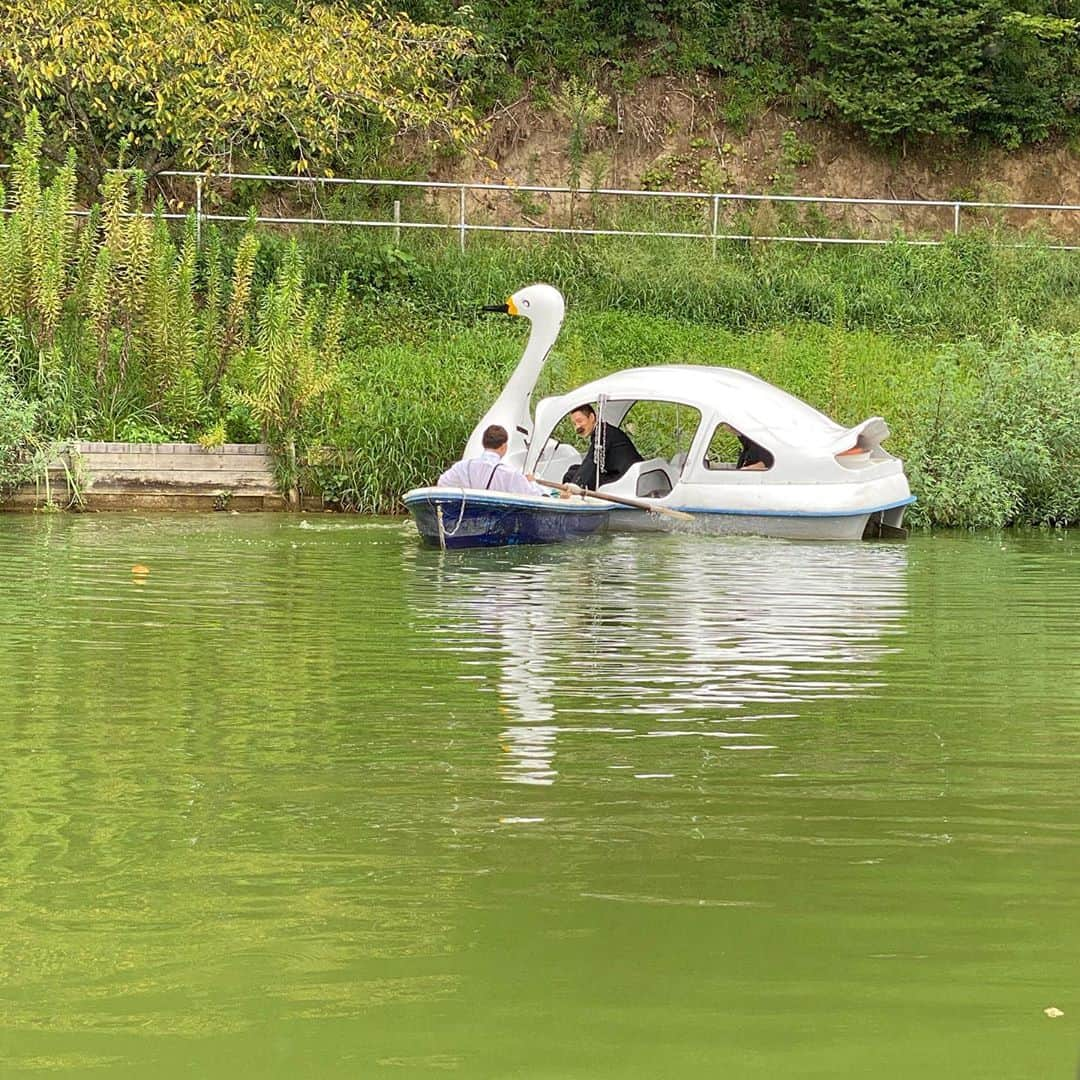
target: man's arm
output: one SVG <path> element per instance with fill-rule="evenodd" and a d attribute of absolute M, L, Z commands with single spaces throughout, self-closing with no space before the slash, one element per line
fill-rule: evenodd
<path fill-rule="evenodd" d="M 515 493 L 535 495 L 548 495 L 548 489 L 540 486 L 516 469 L 507 467 L 502 467 L 497 470 L 493 479 L 492 488 L 510 493 Z"/>
<path fill-rule="evenodd" d="M 596 484 L 595 445 L 591 440 L 574 483 L 583 488 L 595 490 Z"/>
<path fill-rule="evenodd" d="M 438 480 L 437 486 L 444 487 L 468 487 L 467 476 L 465 473 L 465 462 L 459 461 L 450 466 L 445 472 L 441 474 Z"/>

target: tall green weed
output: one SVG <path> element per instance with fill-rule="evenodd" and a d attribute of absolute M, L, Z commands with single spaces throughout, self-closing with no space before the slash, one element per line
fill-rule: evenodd
<path fill-rule="evenodd" d="M 34 424 L 42 437 L 159 440 L 213 438 L 218 430 L 247 439 L 263 435 L 282 446 L 303 442 L 319 387 L 328 382 L 339 357 L 344 321 L 344 292 L 327 301 L 304 281 L 303 254 L 295 246 L 261 288 L 255 279 L 260 240 L 251 224 L 227 238 L 210 228 L 200 244 L 192 216 L 177 231 L 166 219 L 161 201 L 146 215 L 146 178 L 136 170 L 117 169 L 104 174 L 99 201 L 79 230 L 74 223 L 74 161 L 70 158 L 48 179 L 41 166 L 42 130 L 36 115 L 29 115 L 25 137 L 16 148 L 7 191 L 0 190 L 10 212 L 0 217 L 0 342 L 14 394 L 35 405 Z"/>

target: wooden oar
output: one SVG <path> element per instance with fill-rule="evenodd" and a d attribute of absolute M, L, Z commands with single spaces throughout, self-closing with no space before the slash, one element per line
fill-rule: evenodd
<path fill-rule="evenodd" d="M 577 485 L 561 483 L 537 477 L 536 482 L 571 494 L 583 495 L 655 513 L 666 515 L 679 520 L 693 521 L 693 515 L 686 512 L 650 503 L 642 500 L 613 495 L 593 490 L 584 489 Z"/>

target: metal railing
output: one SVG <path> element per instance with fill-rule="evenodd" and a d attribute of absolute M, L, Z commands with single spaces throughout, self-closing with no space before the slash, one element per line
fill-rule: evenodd
<path fill-rule="evenodd" d="M 391 229 L 398 240 L 403 230 L 431 230 L 456 233 L 462 251 L 469 233 L 656 238 L 705 241 L 714 249 L 720 241 L 840 245 L 885 245 L 900 240 L 919 247 L 944 244 L 947 234 L 960 235 L 966 216 L 1018 213 L 1037 216 L 1043 225 L 1054 214 L 1080 215 L 1080 205 L 987 201 L 679 191 L 410 180 L 296 176 L 276 174 L 164 170 L 154 176 L 193 184 L 195 225 L 200 238 L 205 223 L 241 223 L 251 220 L 264 225 Z M 321 208 L 318 192 L 336 188 L 403 189 L 423 192 L 429 197 L 428 208 L 441 205 L 444 220 L 407 220 L 402 217 L 402 200 L 393 199 L 391 217 L 335 217 L 317 214 L 289 215 L 219 213 L 207 208 L 207 193 L 214 185 L 239 181 L 307 187 L 315 205 Z M 746 230 L 724 231 L 720 211 L 737 207 L 749 209 L 767 204 L 839 208 L 845 213 L 877 207 L 901 211 L 901 218 L 890 223 L 889 236 L 797 234 Z M 660 200 L 671 208 L 694 200 L 707 208 L 702 228 L 607 228 L 572 224 L 574 205 L 581 199 Z M 469 198 L 482 194 L 513 198 L 560 197 L 570 205 L 569 224 L 544 225 L 526 218 L 526 224 L 506 224 L 469 213 Z M 904 211 L 937 213 L 943 220 L 933 236 L 898 229 Z M 1080 250 L 1080 245 L 1062 241 L 1045 245 L 1053 250 Z M 166 220 L 185 220 L 192 211 L 164 213 Z M 1080 234 L 1079 216 L 1069 234 Z M 1053 229 L 1046 228 L 1045 236 L 1053 237 Z"/>
<path fill-rule="evenodd" d="M 456 216 L 446 221 L 403 220 L 400 200 L 394 200 L 392 218 L 255 215 L 259 224 L 304 225 L 392 229 L 398 238 L 402 229 L 455 231 L 462 251 L 469 233 L 656 238 L 703 240 L 715 247 L 718 241 L 758 241 L 807 244 L 886 245 L 898 238 L 864 236 L 796 235 L 771 232 L 725 231 L 721 229 L 721 207 L 750 207 L 763 204 L 795 204 L 852 209 L 882 207 L 927 211 L 947 211 L 950 225 L 936 236 L 902 235 L 903 240 L 913 245 L 936 246 L 944 242 L 945 233 L 961 234 L 963 214 L 1024 212 L 1045 215 L 1064 213 L 1080 215 L 1080 205 L 963 200 L 910 199 L 680 191 L 482 183 L 330 177 L 298 177 L 278 174 L 218 173 L 172 170 L 157 175 L 194 181 L 196 225 L 199 230 L 203 222 L 243 222 L 249 216 L 207 212 L 204 205 L 205 187 L 218 181 L 256 181 L 324 188 L 345 187 L 418 189 L 426 193 L 456 196 Z M 602 228 L 576 225 L 506 224 L 469 218 L 467 197 L 478 192 L 514 197 L 561 196 L 567 201 L 605 199 L 660 200 L 671 205 L 695 200 L 710 207 L 706 223 L 702 230 Z M 1060 250 L 1080 250 L 1080 244 L 1050 243 L 1050 247 Z"/>

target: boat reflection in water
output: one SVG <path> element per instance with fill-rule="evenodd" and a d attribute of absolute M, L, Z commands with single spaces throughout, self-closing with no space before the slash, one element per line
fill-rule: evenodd
<path fill-rule="evenodd" d="M 548 785 L 557 779 L 556 744 L 560 736 L 619 738 L 701 737 L 712 750 L 771 750 L 802 702 L 873 697 L 881 682 L 876 660 L 895 648 L 907 614 L 907 551 L 902 545 L 810 545 L 767 539 L 672 536 L 603 538 L 568 548 L 512 548 L 482 552 L 416 552 L 409 585 L 417 632 L 436 637 L 442 650 L 459 654 L 464 678 L 496 693 L 508 722 L 498 736 L 506 755 L 505 780 Z M 760 720 L 773 720 L 766 735 L 755 731 Z"/>

